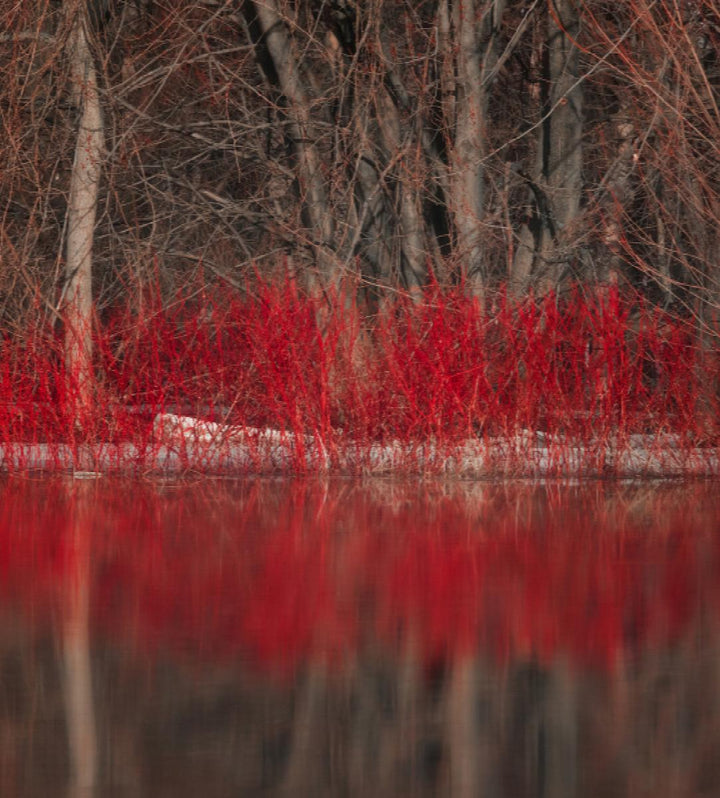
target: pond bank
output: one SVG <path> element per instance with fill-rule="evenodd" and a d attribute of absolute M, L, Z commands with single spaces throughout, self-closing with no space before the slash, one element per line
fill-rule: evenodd
<path fill-rule="evenodd" d="M 59 444 L 39 443 L 13 443 L 0 445 L 0 468 L 10 472 L 30 470 L 177 474 L 188 472 L 215 474 L 277 474 L 400 475 L 421 474 L 471 478 L 572 476 L 583 477 L 711 477 L 720 476 L 720 448 L 699 446 L 680 436 L 666 433 L 629 435 L 579 441 L 570 437 L 526 430 L 508 437 L 488 436 L 456 442 L 410 441 L 360 442 L 345 438 L 340 430 L 328 435 L 298 435 L 290 431 L 223 424 L 162 412 L 155 417 L 150 438 L 143 446 L 132 442 Z"/>

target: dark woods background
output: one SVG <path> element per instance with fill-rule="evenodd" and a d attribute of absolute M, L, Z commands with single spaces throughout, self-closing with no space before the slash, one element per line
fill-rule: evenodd
<path fill-rule="evenodd" d="M 157 284 L 170 295 L 201 274 L 203 279 L 245 288 L 248 277 L 293 275 L 313 289 L 356 281 L 365 298 L 382 296 L 390 289 L 420 293 L 429 283 L 460 284 L 480 298 L 505 285 L 517 295 L 540 294 L 577 282 L 634 289 L 652 302 L 713 327 L 718 309 L 718 185 L 720 4 L 715 0 L 489 0 L 362 0 L 207 0 L 203 1 L 0 1 L 0 160 L 0 317 L 5 330 L 38 309 L 51 319 L 61 306 L 71 275 L 66 272 L 68 211 L 73 166 L 82 147 L 81 94 L 72 70 L 79 26 L 85 31 L 97 80 L 103 130 L 93 247 L 93 296 L 99 310 L 127 301 L 142 302 L 144 285 Z"/>

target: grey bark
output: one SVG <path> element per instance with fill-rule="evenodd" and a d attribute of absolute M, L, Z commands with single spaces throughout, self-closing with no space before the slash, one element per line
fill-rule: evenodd
<path fill-rule="evenodd" d="M 574 226 L 580 215 L 582 192 L 582 170 L 583 100 L 578 47 L 575 43 L 580 29 L 580 0 L 554 0 L 549 4 L 544 47 L 545 62 L 541 67 L 549 88 L 540 105 L 536 162 L 533 173 L 527 177 L 532 219 L 521 228 L 511 279 L 514 291 L 522 294 L 531 279 L 536 281 L 541 293 L 557 287 L 575 253 L 578 233 Z"/>
<path fill-rule="evenodd" d="M 456 249 L 472 292 L 482 296 L 486 280 L 483 267 L 482 224 L 485 208 L 485 161 L 487 153 L 487 136 L 488 90 L 498 58 L 497 36 L 506 0 L 495 0 L 481 8 L 477 0 L 444 0 L 439 11 L 439 33 L 445 47 L 452 45 L 446 52 L 455 54 L 454 63 L 446 63 L 442 72 L 445 111 L 453 127 L 452 144 L 450 150 L 450 192 L 449 203 L 457 238 Z"/>
<path fill-rule="evenodd" d="M 400 222 L 400 234 L 401 270 L 405 285 L 414 294 L 418 295 L 426 280 L 426 259 L 424 241 L 424 225 L 419 205 L 417 191 L 413 190 L 413 175 L 406 175 L 398 180 L 397 191 L 398 214 Z M 399 113 L 385 89 L 380 89 L 377 102 L 379 126 L 384 147 L 388 153 L 397 153 L 400 157 L 399 169 L 403 169 L 403 152 L 406 146 L 402 140 L 402 129 Z"/>
<path fill-rule="evenodd" d="M 579 8 L 580 0 L 555 0 L 551 3 L 548 24 L 548 52 L 550 87 L 549 105 L 552 110 L 545 123 L 543 144 L 545 168 L 555 222 L 560 232 L 564 230 L 577 218 L 580 208 L 582 181 L 582 89 L 578 83 L 579 73 L 579 51 L 574 41 L 578 36 L 580 25 Z"/>
<path fill-rule="evenodd" d="M 265 41 L 278 77 L 280 87 L 288 102 L 288 111 L 298 164 L 298 175 L 302 198 L 313 236 L 321 279 L 328 283 L 335 279 L 336 261 L 331 254 L 334 232 L 333 218 L 330 211 L 320 155 L 313 143 L 317 136 L 311 121 L 311 109 L 292 44 L 279 10 L 276 0 L 256 0 L 255 5 L 257 17 L 265 37 Z"/>
<path fill-rule="evenodd" d="M 635 167 L 635 148 L 636 130 L 630 118 L 629 108 L 621 108 L 614 125 L 617 139 L 617 154 L 604 179 L 601 188 L 600 206 L 605 220 L 603 231 L 603 242 L 608 248 L 611 254 L 608 266 L 599 276 L 601 282 L 615 282 L 621 270 L 621 241 L 623 233 L 624 215 L 634 196 L 633 174 Z M 662 218 L 658 218 L 658 259 L 661 282 L 665 280 L 667 260 L 664 253 L 664 230 Z"/>
<path fill-rule="evenodd" d="M 373 279 L 384 285 L 390 285 L 392 278 L 392 268 L 391 251 L 389 245 L 392 235 L 389 217 L 383 197 L 383 187 L 378 172 L 367 151 L 361 151 L 358 155 L 354 183 L 354 191 L 357 210 L 352 222 L 354 229 L 351 257 L 357 243 L 362 242 L 363 255 L 371 266 Z"/>
<path fill-rule="evenodd" d="M 76 11 L 68 48 L 73 88 L 73 99 L 80 112 L 73 165 L 71 174 L 67 218 L 65 305 L 66 341 L 65 347 L 66 367 L 77 391 L 79 421 L 84 408 L 89 408 L 92 401 L 92 264 L 93 244 L 104 141 L 104 129 L 95 67 L 87 36 L 86 21 L 80 12 Z"/>

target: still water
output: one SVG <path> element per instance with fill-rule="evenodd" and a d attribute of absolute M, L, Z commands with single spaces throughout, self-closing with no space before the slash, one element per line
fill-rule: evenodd
<path fill-rule="evenodd" d="M 631 482 L 531 483 L 246 480 L 167 483 L 132 481 L 13 478 L 0 482 L 0 796 L 405 796 L 708 796 L 720 794 L 720 492 L 716 483 Z"/>

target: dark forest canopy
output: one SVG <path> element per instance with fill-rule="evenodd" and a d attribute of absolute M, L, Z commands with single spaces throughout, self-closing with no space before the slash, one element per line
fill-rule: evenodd
<path fill-rule="evenodd" d="M 714 325 L 720 297 L 718 269 L 720 4 L 717 0 L 426 0 L 253 0 L 157 1 L 0 0 L 0 112 L 2 116 L 0 195 L 0 310 L 6 325 L 31 308 L 51 315 L 60 308 L 74 277 L 67 235 L 73 229 L 72 172 L 82 158 L 88 91 L 77 71 L 96 80 L 103 135 L 94 141 L 101 156 L 92 243 L 93 295 L 99 309 L 115 304 L 150 279 L 172 293 L 202 269 L 207 278 L 239 286 L 258 271 L 267 278 L 290 271 L 315 288 L 354 280 L 371 289 L 389 287 L 420 293 L 429 281 L 462 285 L 479 297 L 505 284 L 518 295 L 544 293 L 577 281 L 631 287 L 659 305 Z M 90 55 L 83 61 L 77 31 L 83 31 Z"/>

